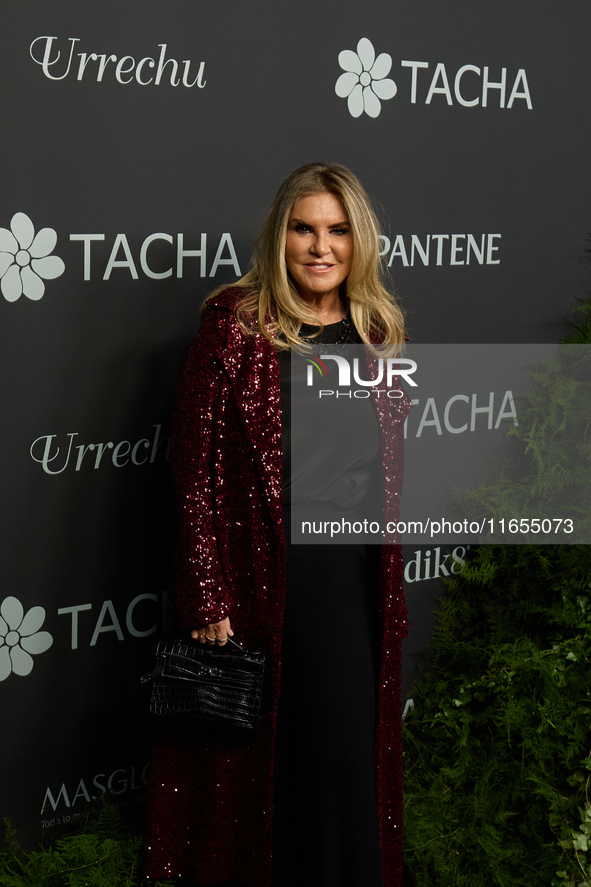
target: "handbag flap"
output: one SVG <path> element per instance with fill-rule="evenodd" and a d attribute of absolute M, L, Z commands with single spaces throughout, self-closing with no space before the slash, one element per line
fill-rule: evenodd
<path fill-rule="evenodd" d="M 208 648 L 197 642 L 186 642 L 178 639 L 160 641 L 157 650 L 157 659 L 162 661 L 162 676 L 191 680 L 199 679 L 208 680 L 251 680 L 263 676 L 265 655 L 257 652 L 246 651 L 241 648 L 218 647 Z"/>

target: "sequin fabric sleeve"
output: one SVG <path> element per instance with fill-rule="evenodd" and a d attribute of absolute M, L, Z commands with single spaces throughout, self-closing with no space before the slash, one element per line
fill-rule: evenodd
<path fill-rule="evenodd" d="M 192 345 L 177 383 L 173 416 L 171 458 L 177 494 L 179 530 L 179 544 L 176 561 L 173 599 L 176 628 L 183 630 L 221 621 L 231 613 L 233 604 L 231 593 L 224 579 L 223 567 L 220 561 L 215 525 L 216 451 L 220 437 L 218 425 L 220 406 L 229 395 L 229 389 L 219 357 L 226 345 L 228 316 L 226 312 L 209 311 Z"/>

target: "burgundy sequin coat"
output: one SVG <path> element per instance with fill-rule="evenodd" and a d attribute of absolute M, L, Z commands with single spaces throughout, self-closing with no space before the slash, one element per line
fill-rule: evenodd
<path fill-rule="evenodd" d="M 204 886 L 230 880 L 252 887 L 268 887 L 271 875 L 274 737 L 279 686 L 282 620 L 285 586 L 285 547 L 282 517 L 282 477 L 280 378 L 276 351 L 262 335 L 245 335 L 232 314 L 239 291 L 230 288 L 210 302 L 208 311 L 179 378 L 173 427 L 173 464 L 179 499 L 181 543 L 174 590 L 176 628 L 183 630 L 220 621 L 229 615 L 237 638 L 248 648 L 267 651 L 267 712 L 260 727 L 252 737 L 213 740 L 198 736 L 198 727 L 188 735 L 160 736 L 153 748 L 146 844 L 146 876 L 156 878 L 181 876 Z M 382 548 L 379 617 L 383 629 L 377 735 L 374 758 L 384 887 L 402 887 L 403 840 L 400 675 L 400 644 L 408 626 L 402 588 L 403 564 L 399 546 L 389 545 Z M 396 517 L 403 468 L 403 422 L 409 405 L 375 401 L 380 422 L 385 483 L 391 488 L 391 519 Z"/>

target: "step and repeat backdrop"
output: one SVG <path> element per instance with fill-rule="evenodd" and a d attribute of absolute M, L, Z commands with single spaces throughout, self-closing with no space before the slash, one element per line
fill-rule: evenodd
<path fill-rule="evenodd" d="M 169 580 L 174 533 L 168 447 L 172 393 L 177 372 L 199 324 L 198 309 L 208 291 L 245 273 L 256 231 L 280 183 L 295 167 L 317 160 L 345 163 L 356 172 L 376 201 L 383 228 L 381 249 L 407 313 L 409 334 L 416 343 L 554 342 L 566 334 L 575 302 L 590 287 L 584 243 L 591 226 L 589 161 L 590 7 L 582 0 L 493 0 L 489 3 L 383 0 L 339 3 L 205 0 L 101 0 L 5 0 L 0 41 L 2 122 L 0 192 L 0 321 L 2 380 L 2 488 L 0 602 L 1 806 L 27 842 L 82 815 L 94 798 L 110 789 L 124 806 L 141 811 L 147 775 L 149 727 L 137 678 L 151 666 Z M 443 578 L 462 569 L 470 546 L 460 539 L 453 546 L 407 546 L 405 575 L 412 630 L 404 654 L 405 705 L 412 706 L 412 681 L 420 674 Z M 435 422 L 422 433 L 438 435 Z"/>

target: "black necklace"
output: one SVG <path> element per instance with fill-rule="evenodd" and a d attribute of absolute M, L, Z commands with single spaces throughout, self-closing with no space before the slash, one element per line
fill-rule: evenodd
<path fill-rule="evenodd" d="M 337 353 L 342 350 L 350 343 L 353 327 L 349 305 L 347 305 L 346 315 L 340 322 L 341 326 L 338 339 L 333 343 L 327 343 L 319 342 L 317 337 L 313 338 L 301 335 L 299 337 L 301 341 L 313 347 L 314 352 L 320 355 Z"/>

